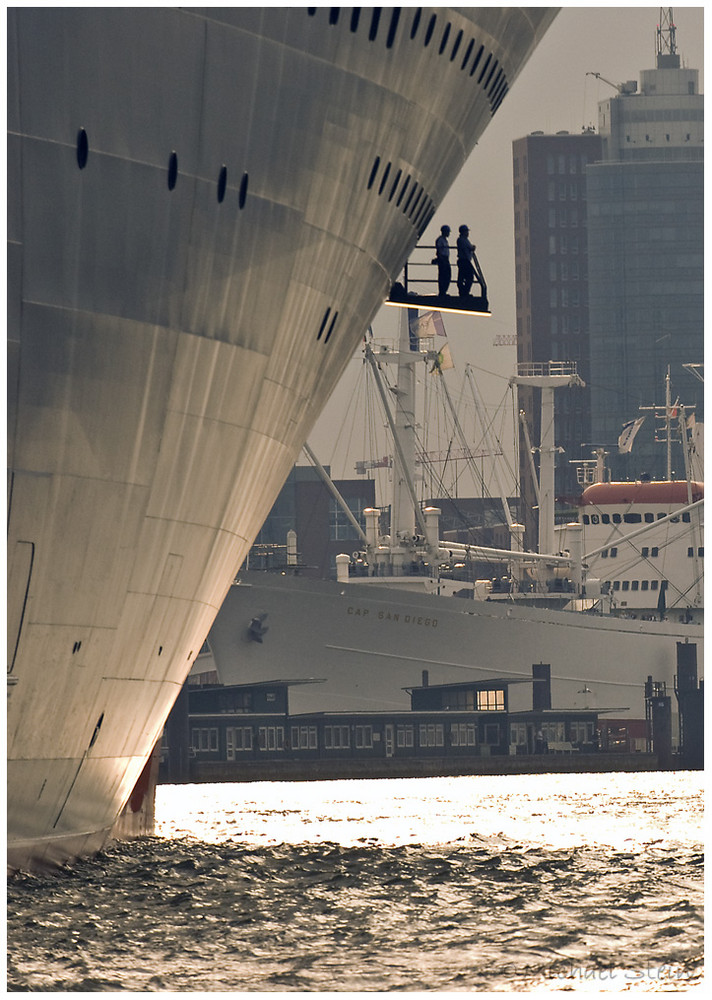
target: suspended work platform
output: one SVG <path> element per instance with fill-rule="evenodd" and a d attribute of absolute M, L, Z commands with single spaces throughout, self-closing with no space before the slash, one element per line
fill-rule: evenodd
<path fill-rule="evenodd" d="M 474 280 L 473 285 L 478 286 L 478 294 L 461 295 L 457 293 L 456 275 L 457 265 L 453 265 L 451 286 L 455 294 L 438 294 L 438 266 L 433 262 L 435 246 L 419 246 L 415 248 L 413 258 L 406 262 L 402 274 L 402 280 L 393 284 L 385 304 L 402 308 L 420 308 L 428 310 L 479 316 L 490 316 L 485 279 L 476 256 L 473 253 Z"/>

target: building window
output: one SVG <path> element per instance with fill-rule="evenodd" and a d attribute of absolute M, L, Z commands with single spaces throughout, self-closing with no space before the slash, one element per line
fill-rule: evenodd
<path fill-rule="evenodd" d="M 477 691 L 477 709 L 480 711 L 504 711 L 504 689 L 496 689 L 498 690 Z"/>
<path fill-rule="evenodd" d="M 356 725 L 354 731 L 354 737 L 355 747 L 358 749 L 371 749 L 373 744 L 372 731 L 372 726 L 368 725 Z"/>
<path fill-rule="evenodd" d="M 453 723 L 450 728 L 451 746 L 476 746 L 476 732 L 474 723 Z"/>
<path fill-rule="evenodd" d="M 350 747 L 350 731 L 348 726 L 325 726 L 324 733 L 324 744 L 326 749 L 346 749 Z"/>
<path fill-rule="evenodd" d="M 396 740 L 398 748 L 412 748 L 414 745 L 414 727 L 407 725 L 405 726 L 397 726 L 396 731 Z"/>
<path fill-rule="evenodd" d="M 198 753 L 213 752 L 218 750 L 218 732 L 217 728 L 193 728 L 191 734 L 191 744 L 194 751 Z"/>
<path fill-rule="evenodd" d="M 510 723 L 510 744 L 514 744 L 520 746 L 526 746 L 527 742 L 526 723 Z"/>
<path fill-rule="evenodd" d="M 359 540 L 359 536 L 346 514 L 335 499 L 330 499 L 329 515 L 330 521 L 330 540 Z M 362 498 L 345 498 L 348 507 L 361 527 L 365 530 L 365 520 L 363 514 L 364 502 Z"/>
<path fill-rule="evenodd" d="M 570 724 L 570 741 L 573 743 L 591 743 L 593 740 L 593 731 L 594 725 L 592 722 L 578 721 L 572 721 Z"/>
<path fill-rule="evenodd" d="M 280 726 L 265 726 L 259 728 L 258 734 L 259 748 L 263 751 L 284 751 L 284 728 Z"/>
<path fill-rule="evenodd" d="M 226 751 L 227 760 L 234 760 L 237 753 L 251 751 L 253 747 L 253 732 L 251 727 L 228 727 L 226 730 Z"/>
<path fill-rule="evenodd" d="M 444 726 L 441 724 L 421 724 L 419 727 L 419 743 L 420 747 L 444 747 Z"/>
<path fill-rule="evenodd" d="M 291 748 L 294 750 L 316 750 L 318 747 L 316 726 L 292 726 L 290 738 L 291 742 Z"/>

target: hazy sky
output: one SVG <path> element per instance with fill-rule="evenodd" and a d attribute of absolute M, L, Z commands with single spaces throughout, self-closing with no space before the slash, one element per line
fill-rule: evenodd
<path fill-rule="evenodd" d="M 446 314 L 444 320 L 456 368 L 448 377 L 458 387 L 465 362 L 478 369 L 478 384 L 488 406 L 496 407 L 501 400 L 516 363 L 516 348 L 493 345 L 496 335 L 515 333 L 515 302 L 512 179 L 512 141 L 538 129 L 548 133 L 564 130 L 574 133 L 598 122 L 597 103 L 615 92 L 609 85 L 585 73 L 598 72 L 612 83 L 639 79 L 640 71 L 654 67 L 659 7 L 589 7 L 569 6 L 562 9 L 507 96 L 424 235 L 423 242 L 433 243 L 443 222 L 455 232 L 461 223 L 468 223 L 487 282 L 492 317 L 465 319 Z M 308 440 L 322 462 L 331 464 L 334 477 L 353 476 L 353 455 L 342 462 L 339 457 L 344 435 L 338 438 L 347 401 L 351 398 L 360 363 L 354 359 Z M 704 92 L 703 7 L 673 8 L 678 50 L 683 65 L 700 70 L 700 90 Z M 395 338 L 400 310 L 383 307 L 372 324 L 376 337 Z"/>

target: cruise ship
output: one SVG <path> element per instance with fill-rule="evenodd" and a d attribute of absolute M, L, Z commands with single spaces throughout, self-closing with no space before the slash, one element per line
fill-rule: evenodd
<path fill-rule="evenodd" d="M 111 837 L 223 599 L 310 429 L 366 329 L 475 144 L 557 12 L 557 8 L 15 8 L 8 9 L 8 579 L 7 838 L 10 869 L 57 864 L 97 850 Z"/>

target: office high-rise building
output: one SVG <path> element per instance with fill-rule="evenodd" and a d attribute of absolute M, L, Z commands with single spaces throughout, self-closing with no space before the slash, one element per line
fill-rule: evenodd
<path fill-rule="evenodd" d="M 547 134 L 538 131 L 513 142 L 513 176 L 517 337 L 517 362 L 575 361 L 587 387 L 556 390 L 555 442 L 563 451 L 557 456 L 556 493 L 565 504 L 580 493 L 571 460 L 590 457 L 581 450 L 582 442 L 590 441 L 588 370 L 589 344 L 588 309 L 587 204 L 587 166 L 601 157 L 601 138 L 593 132 Z M 526 437 L 522 435 L 520 479 L 528 543 L 532 544 L 535 534 L 535 491 L 529 470 Z M 538 391 L 519 388 L 520 409 L 524 411 L 530 440 L 535 445 L 540 439 Z"/>
<path fill-rule="evenodd" d="M 696 419 L 702 419 L 703 386 L 684 366 L 703 362 L 703 199 L 704 181 L 703 151 L 704 117 L 697 70 L 682 67 L 675 46 L 675 28 L 670 22 L 660 30 L 656 69 L 642 71 L 639 85 L 628 83 L 599 105 L 599 131 L 603 144 L 603 159 L 587 169 L 588 221 L 591 435 L 595 442 L 614 447 L 624 422 L 647 415 L 630 454 L 618 455 L 616 447 L 609 448 L 613 477 L 633 478 L 645 471 L 657 479 L 666 476 L 666 449 L 655 441 L 656 423 L 653 412 L 638 409 L 663 404 L 665 377 L 669 367 L 673 398 L 696 406 Z M 673 450 L 673 473 L 685 474 L 680 448 Z"/>
<path fill-rule="evenodd" d="M 566 502 L 581 492 L 572 461 L 591 458 L 595 446 L 605 447 L 612 478 L 633 479 L 642 473 L 665 478 L 667 451 L 659 442 L 662 426 L 651 408 L 664 403 L 665 376 L 669 368 L 674 401 L 696 406 L 697 421 L 703 417 L 703 387 L 688 366 L 703 362 L 703 103 L 697 70 L 682 67 L 671 19 L 666 15 L 659 29 L 656 68 L 642 71 L 639 80 L 612 86 L 616 93 L 599 104 L 599 132 L 545 134 L 536 132 L 513 142 L 517 362 L 575 361 L 587 388 L 557 390 L 555 440 L 562 453 L 557 456 L 556 487 L 559 514 L 565 518 Z M 525 436 L 520 434 L 521 489 L 528 545 L 536 539 L 536 500 Z M 539 404 L 536 390 L 519 390 L 532 445 L 539 441 Z M 617 444 L 624 423 L 646 414 L 631 453 L 619 454 Z M 682 451 L 673 448 L 672 473 L 684 474 Z"/>

